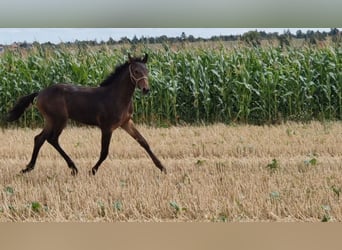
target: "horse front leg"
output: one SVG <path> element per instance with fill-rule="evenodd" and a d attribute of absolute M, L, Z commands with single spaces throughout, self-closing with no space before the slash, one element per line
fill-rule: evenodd
<path fill-rule="evenodd" d="M 155 156 L 146 140 L 145 139 L 135 127 L 133 122 L 131 119 L 122 125 L 120 126 L 129 134 L 144 148 L 151 158 L 157 168 L 158 168 L 163 172 L 166 174 L 166 169 L 162 164 L 159 159 Z"/>
<path fill-rule="evenodd" d="M 106 158 L 108 154 L 110 141 L 112 136 L 112 130 L 102 129 L 101 148 L 100 158 L 92 169 L 91 172 L 94 176 L 98 170 L 98 169 L 101 164 Z"/>

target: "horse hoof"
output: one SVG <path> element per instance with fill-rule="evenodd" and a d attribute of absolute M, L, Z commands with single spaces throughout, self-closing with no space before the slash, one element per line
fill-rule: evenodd
<path fill-rule="evenodd" d="M 29 172 L 33 169 L 29 169 L 25 168 L 26 169 L 22 169 L 20 172 L 20 174 L 24 174 Z"/>
<path fill-rule="evenodd" d="M 90 175 L 96 176 L 95 175 L 97 171 L 96 169 L 92 168 L 92 170 L 88 172 L 90 172 Z"/>
<path fill-rule="evenodd" d="M 167 171 L 165 167 L 164 166 L 161 170 L 162 173 L 167 174 Z"/>
<path fill-rule="evenodd" d="M 78 170 L 76 169 L 72 169 L 71 174 L 72 176 L 76 176 L 78 174 Z"/>

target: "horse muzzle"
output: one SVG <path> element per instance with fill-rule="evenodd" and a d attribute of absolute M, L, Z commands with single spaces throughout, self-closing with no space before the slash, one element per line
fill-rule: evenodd
<path fill-rule="evenodd" d="M 143 87 L 141 90 L 143 94 L 143 95 L 147 95 L 149 93 L 150 89 L 147 87 Z"/>

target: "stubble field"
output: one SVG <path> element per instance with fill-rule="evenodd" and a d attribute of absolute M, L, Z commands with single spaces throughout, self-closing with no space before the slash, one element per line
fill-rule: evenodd
<path fill-rule="evenodd" d="M 43 145 L 34 171 L 24 175 L 19 174 L 31 157 L 34 136 L 39 133 L 41 129 L 5 129 L 0 132 L 0 221 L 206 221 L 210 222 L 267 221 L 342 221 L 342 126 L 342 122 L 331 122 L 323 123 L 313 122 L 306 124 L 291 123 L 274 126 L 256 126 L 246 125 L 230 126 L 219 124 L 208 126 L 185 126 L 165 128 L 138 127 L 149 143 L 154 152 L 166 166 L 168 172 L 166 176 L 158 170 L 141 147 L 121 129 L 114 132 L 111 143 L 109 156 L 100 168 L 96 176 L 89 176 L 89 171 L 99 157 L 100 145 L 100 131 L 94 128 L 67 127 L 60 138 L 61 145 L 75 162 L 80 174 L 76 177 L 71 176 L 70 171 L 61 156 L 47 143 Z"/>

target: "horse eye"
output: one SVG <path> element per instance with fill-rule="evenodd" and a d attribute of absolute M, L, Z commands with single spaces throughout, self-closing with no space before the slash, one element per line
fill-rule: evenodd
<path fill-rule="evenodd" d="M 140 73 L 139 72 L 138 70 L 134 70 L 134 74 L 136 75 Z"/>

